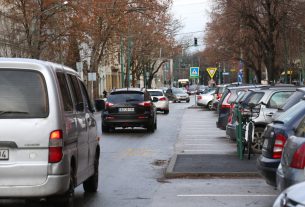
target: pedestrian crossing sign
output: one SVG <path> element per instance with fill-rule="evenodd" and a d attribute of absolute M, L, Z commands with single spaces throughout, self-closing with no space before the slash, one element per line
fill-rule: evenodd
<path fill-rule="evenodd" d="M 190 67 L 190 78 L 199 78 L 199 67 Z"/>
<path fill-rule="evenodd" d="M 217 69 L 218 68 L 208 68 L 206 69 L 210 77 L 213 78 L 216 73 Z"/>

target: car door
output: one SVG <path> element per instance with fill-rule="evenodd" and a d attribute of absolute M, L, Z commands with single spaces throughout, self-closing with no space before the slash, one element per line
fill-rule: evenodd
<path fill-rule="evenodd" d="M 77 181 L 80 182 L 84 179 L 88 165 L 88 153 L 89 149 L 88 144 L 88 129 L 87 131 L 88 126 L 86 118 L 85 104 L 78 79 L 76 76 L 70 74 L 68 75 L 72 88 L 72 93 L 74 97 L 75 101 L 76 109 L 76 118 L 78 134 L 77 141 Z"/>
<path fill-rule="evenodd" d="M 90 101 L 88 93 L 84 84 L 79 79 L 81 86 L 81 88 L 85 102 L 85 114 L 87 126 L 88 138 L 88 164 L 91 170 L 92 169 L 93 170 L 94 161 L 95 157 L 96 148 L 97 144 L 97 128 L 96 121 L 94 117 L 94 109 Z"/>

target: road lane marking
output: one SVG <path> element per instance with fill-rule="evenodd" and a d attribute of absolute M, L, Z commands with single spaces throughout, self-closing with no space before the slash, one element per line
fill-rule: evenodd
<path fill-rule="evenodd" d="M 273 194 L 183 194 L 181 195 L 177 195 L 177 197 L 276 197 L 279 195 Z"/>

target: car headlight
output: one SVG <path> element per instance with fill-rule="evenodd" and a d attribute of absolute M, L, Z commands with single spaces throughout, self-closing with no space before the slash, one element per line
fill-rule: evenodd
<path fill-rule="evenodd" d="M 273 206 L 274 207 L 286 207 L 288 201 L 287 194 L 288 193 L 281 193 L 277 198 L 274 203 Z"/>

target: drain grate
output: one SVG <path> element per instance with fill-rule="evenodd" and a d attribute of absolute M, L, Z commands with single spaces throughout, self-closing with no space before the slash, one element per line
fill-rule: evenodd
<path fill-rule="evenodd" d="M 237 155 L 217 154 L 177 154 L 176 159 L 172 159 L 170 164 L 167 170 L 168 177 L 197 175 L 212 176 L 258 176 L 258 172 L 256 168 L 256 157 L 252 157 L 251 160 L 240 160 Z"/>

